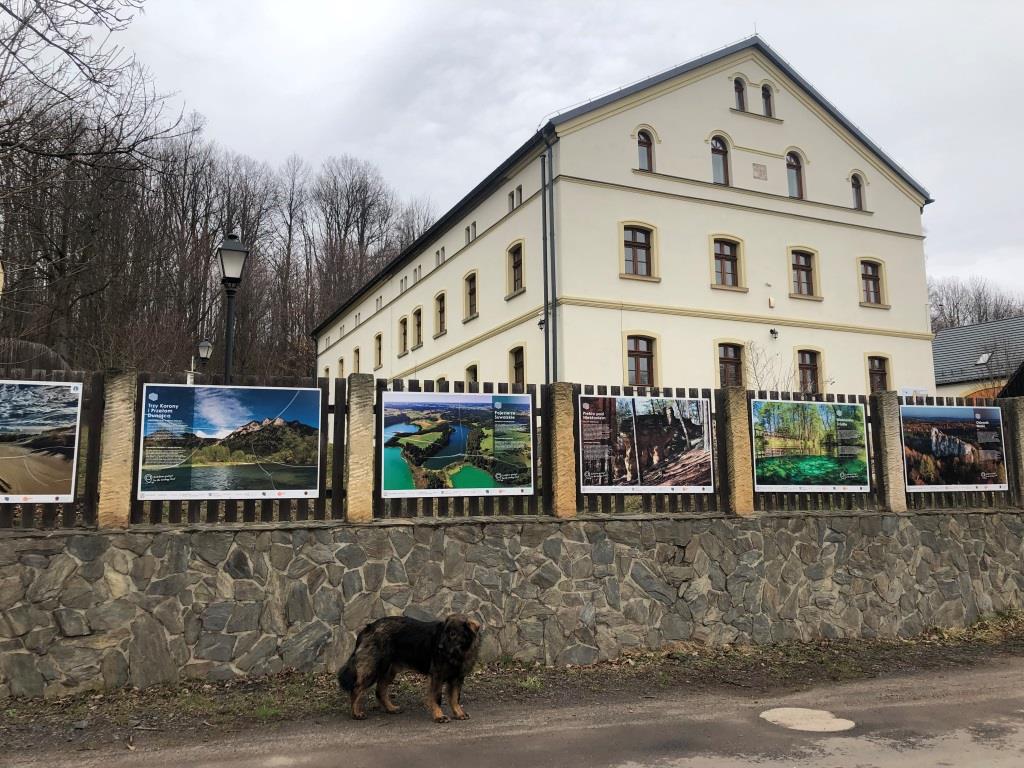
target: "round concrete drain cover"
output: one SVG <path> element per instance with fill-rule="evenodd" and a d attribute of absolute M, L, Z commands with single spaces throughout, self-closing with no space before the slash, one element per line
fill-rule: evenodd
<path fill-rule="evenodd" d="M 776 725 L 795 730 L 813 732 L 835 732 L 848 730 L 856 726 L 854 721 L 837 717 L 828 711 L 803 708 L 773 708 L 760 713 L 761 718 Z"/>

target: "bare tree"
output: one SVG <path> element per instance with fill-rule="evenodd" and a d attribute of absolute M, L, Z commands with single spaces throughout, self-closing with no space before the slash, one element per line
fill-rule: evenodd
<path fill-rule="evenodd" d="M 966 280 L 954 277 L 929 280 L 930 312 L 933 332 L 949 328 L 988 322 L 1024 314 L 1024 295 L 1012 293 L 995 286 L 982 276 L 974 276 Z"/>

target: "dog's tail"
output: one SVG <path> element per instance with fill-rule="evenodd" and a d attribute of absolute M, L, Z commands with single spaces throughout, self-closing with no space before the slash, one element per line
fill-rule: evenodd
<path fill-rule="evenodd" d="M 354 651 L 346 663 L 337 673 L 337 677 L 340 688 L 344 691 L 350 693 L 354 691 L 357 681 L 356 668 L 356 655 Z"/>

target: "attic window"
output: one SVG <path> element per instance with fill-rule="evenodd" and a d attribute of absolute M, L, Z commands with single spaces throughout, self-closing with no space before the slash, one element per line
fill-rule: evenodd
<path fill-rule="evenodd" d="M 986 352 L 981 354 L 974 365 L 980 366 L 987 365 L 992 357 L 992 352 Z"/>

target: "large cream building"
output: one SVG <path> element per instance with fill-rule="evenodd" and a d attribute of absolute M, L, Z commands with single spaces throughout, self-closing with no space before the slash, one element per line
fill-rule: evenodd
<path fill-rule="evenodd" d="M 739 382 L 748 387 L 862 394 L 872 388 L 934 390 L 921 215 L 930 195 L 756 36 L 554 117 L 381 273 L 315 329 L 320 373 L 334 377 L 360 371 L 384 378 L 587 383 L 710 387 Z"/>

